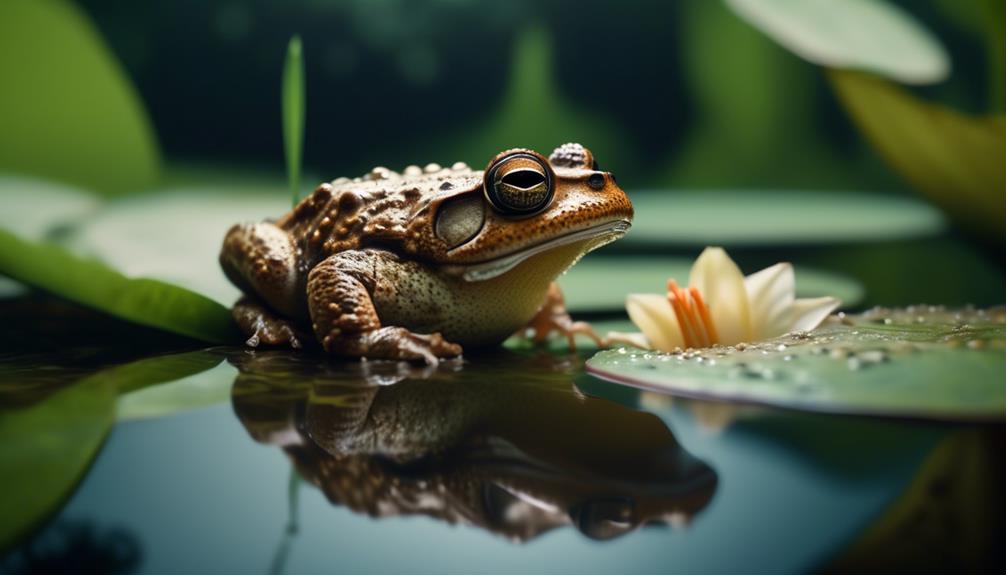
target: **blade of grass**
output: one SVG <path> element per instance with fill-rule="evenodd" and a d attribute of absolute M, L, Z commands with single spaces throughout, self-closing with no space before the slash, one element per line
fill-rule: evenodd
<path fill-rule="evenodd" d="M 282 113 L 282 123 L 288 180 L 293 205 L 298 204 L 300 197 L 300 182 L 305 116 L 305 80 L 301 38 L 295 34 L 289 42 L 282 77 L 281 99 Z"/>

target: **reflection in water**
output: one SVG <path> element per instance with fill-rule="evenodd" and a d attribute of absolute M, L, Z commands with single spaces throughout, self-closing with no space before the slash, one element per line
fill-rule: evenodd
<path fill-rule="evenodd" d="M 239 417 L 255 440 L 283 447 L 304 479 L 319 487 L 331 502 L 374 517 L 422 514 L 448 522 L 474 525 L 517 541 L 526 541 L 556 527 L 572 524 L 591 539 L 611 539 L 648 524 L 682 525 L 710 501 L 717 485 L 715 472 L 681 448 L 663 422 L 655 416 L 577 393 L 569 381 L 577 366 L 549 355 L 533 357 L 507 352 L 479 358 L 479 370 L 446 363 L 435 369 L 388 363 L 331 364 L 281 352 L 247 352 L 230 359 L 241 371 L 234 385 L 233 404 Z"/>

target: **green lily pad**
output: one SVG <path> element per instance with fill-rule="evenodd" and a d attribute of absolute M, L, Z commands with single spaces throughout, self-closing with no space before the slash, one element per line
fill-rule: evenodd
<path fill-rule="evenodd" d="M 101 201 L 92 194 L 81 189 L 53 182 L 31 178 L 0 174 L 0 202 L 3 206 L 0 216 L 0 228 L 5 229 L 25 239 L 36 241 L 45 239 L 61 228 L 87 217 L 99 209 Z"/>
<path fill-rule="evenodd" d="M 240 291 L 226 279 L 218 262 L 219 248 L 228 229 L 234 224 L 245 221 L 260 221 L 268 217 L 276 217 L 289 210 L 289 199 L 281 187 L 274 193 L 262 193 L 258 191 L 206 189 L 191 188 L 126 198 L 113 203 L 74 232 L 70 242 L 80 253 L 96 257 L 128 276 L 152 278 L 180 286 L 206 296 L 227 307 L 240 296 Z"/>
<path fill-rule="evenodd" d="M 936 235 L 945 229 L 945 221 L 939 211 L 925 203 L 909 198 L 853 192 L 728 190 L 689 191 L 655 190 L 629 193 L 635 208 L 633 227 L 625 238 L 613 245 L 621 248 L 658 247 L 671 245 L 740 247 L 745 246 L 827 244 L 892 240 Z"/>
<path fill-rule="evenodd" d="M 130 321 L 213 343 L 225 343 L 239 341 L 239 336 L 227 308 L 197 293 L 157 280 L 142 278 L 130 278 L 97 261 L 77 256 L 55 244 L 30 242 L 0 229 L 0 272 L 22 283 Z"/>
<path fill-rule="evenodd" d="M 0 524 L 0 549 L 8 549 L 11 543 L 55 510 L 82 476 L 97 453 L 115 420 L 117 394 L 130 390 L 138 390 L 150 385 L 186 377 L 212 367 L 221 361 L 220 357 L 199 352 L 146 359 L 102 371 L 64 389 L 27 408 L 0 412 L 0 460 L 4 461 L 5 471 L 0 477 L 0 506 L 4 519 Z"/>
<path fill-rule="evenodd" d="M 926 103 L 899 87 L 882 79 L 859 73 L 831 71 L 829 77 L 841 101 L 860 129 L 889 164 L 918 190 L 960 220 L 1000 239 L 1006 238 L 1006 229 L 1002 224 L 1006 219 L 1006 161 L 1006 115 L 995 115 L 982 118 L 969 117 L 942 106 Z"/>
<path fill-rule="evenodd" d="M 587 362 L 587 372 L 602 379 L 681 396 L 759 404 L 813 411 L 948 419 L 1000 419 L 1006 417 L 1006 388 L 1002 377 L 1006 370 L 1006 308 L 950 310 L 922 306 L 895 310 L 878 309 L 856 316 L 834 316 L 814 332 L 793 334 L 755 344 L 673 353 L 648 352 L 623 348 L 601 351 Z"/>
<path fill-rule="evenodd" d="M 587 256 L 559 279 L 569 309 L 574 312 L 624 310 L 626 296 L 630 293 L 665 293 L 667 280 L 672 277 L 683 283 L 687 283 L 693 260 L 685 258 L 632 256 L 615 258 L 598 256 Z M 833 296 L 838 298 L 847 306 L 853 306 L 860 302 L 864 295 L 864 287 L 853 279 L 836 274 L 800 267 L 796 271 L 797 297 Z"/>
<path fill-rule="evenodd" d="M 153 129 L 137 92 L 89 19 L 74 3 L 60 0 L 8 0 L 0 4 L 0 66 L 5 80 L 0 97 L 0 168 L 74 183 L 108 194 L 118 194 L 145 189 L 157 180 L 159 153 Z"/>
<path fill-rule="evenodd" d="M 727 0 L 727 4 L 743 19 L 797 55 L 813 63 L 828 67 L 864 70 L 880 74 L 905 83 L 916 84 L 934 83 L 947 78 L 950 68 L 949 57 L 939 41 L 902 9 L 890 2 L 874 0 L 811 1 L 803 0 Z"/>

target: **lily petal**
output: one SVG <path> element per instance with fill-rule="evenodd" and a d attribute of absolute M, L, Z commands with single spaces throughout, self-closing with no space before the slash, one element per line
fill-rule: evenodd
<path fill-rule="evenodd" d="M 752 340 L 752 333 L 748 297 L 743 275 L 736 263 L 730 258 L 722 248 L 710 247 L 704 250 L 692 267 L 689 282 L 691 287 L 696 287 L 702 294 L 709 308 L 712 319 L 722 344 L 729 345 Z"/>
<path fill-rule="evenodd" d="M 796 299 L 790 309 L 791 319 L 787 332 L 796 331 L 809 331 L 814 329 L 836 309 L 841 305 L 841 301 L 833 297 Z"/>
<path fill-rule="evenodd" d="M 675 347 L 684 347 L 683 340 L 677 319 L 666 296 L 658 294 L 630 294 L 626 301 L 626 309 L 631 320 L 643 333 L 653 348 L 671 352 Z"/>
<path fill-rule="evenodd" d="M 792 315 L 790 309 L 795 297 L 795 277 L 792 265 L 788 263 L 778 263 L 746 277 L 744 281 L 749 301 L 752 335 L 755 340 L 765 339 L 782 335 L 791 330 Z"/>

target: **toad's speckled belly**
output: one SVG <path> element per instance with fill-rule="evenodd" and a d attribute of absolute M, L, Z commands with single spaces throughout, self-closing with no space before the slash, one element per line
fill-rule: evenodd
<path fill-rule="evenodd" d="M 502 275 L 485 281 L 471 282 L 437 271 L 425 264 L 407 261 L 398 262 L 380 270 L 372 297 L 382 324 L 404 326 L 417 333 L 439 332 L 449 341 L 456 342 L 467 348 L 498 344 L 528 323 L 543 303 L 551 281 L 571 265 L 584 250 L 584 242 L 576 242 L 532 257 Z"/>

